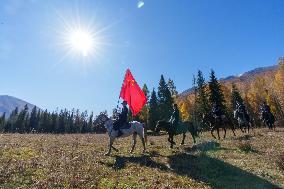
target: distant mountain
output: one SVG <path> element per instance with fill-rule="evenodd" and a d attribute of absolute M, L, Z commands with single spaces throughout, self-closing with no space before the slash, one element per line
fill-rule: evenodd
<path fill-rule="evenodd" d="M 30 112 L 35 105 L 29 103 L 25 101 L 11 96 L 5 95 L 0 95 L 0 115 L 2 115 L 5 111 L 6 113 L 6 118 L 10 115 L 13 110 L 17 107 L 19 108 L 19 111 L 23 109 L 26 104 L 28 105 L 29 110 Z"/>
<path fill-rule="evenodd" d="M 238 76 L 229 76 L 225 78 L 221 78 L 219 81 L 222 83 L 228 83 L 245 82 L 249 82 L 256 78 L 256 77 L 260 77 L 266 74 L 271 73 L 276 71 L 278 67 L 278 65 L 274 65 L 272 66 L 264 67 L 260 67 L 244 73 Z M 190 88 L 186 90 L 179 94 L 179 97 L 185 97 L 190 94 L 194 92 L 194 88 Z"/>

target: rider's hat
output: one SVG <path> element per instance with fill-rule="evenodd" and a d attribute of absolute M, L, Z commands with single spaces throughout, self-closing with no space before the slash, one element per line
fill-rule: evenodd
<path fill-rule="evenodd" d="M 124 105 L 127 105 L 127 101 L 124 101 L 120 104 Z"/>

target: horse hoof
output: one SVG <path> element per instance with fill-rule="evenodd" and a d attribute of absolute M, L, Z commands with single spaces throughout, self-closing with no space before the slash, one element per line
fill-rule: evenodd
<path fill-rule="evenodd" d="M 182 145 L 184 145 L 184 143 L 179 144 Z"/>
<path fill-rule="evenodd" d="M 108 156 L 110 155 L 110 153 L 106 153 L 103 155 Z"/>

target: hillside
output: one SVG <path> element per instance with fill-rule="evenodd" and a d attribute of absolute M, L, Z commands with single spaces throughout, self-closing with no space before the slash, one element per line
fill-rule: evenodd
<path fill-rule="evenodd" d="M 10 115 L 13 110 L 17 107 L 20 109 L 18 110 L 22 110 L 27 103 L 30 112 L 32 109 L 35 105 L 34 105 L 23 100 L 19 99 L 18 98 L 6 95 L 0 95 L 0 115 L 2 115 L 5 111 L 6 113 L 6 118 Z"/>
<path fill-rule="evenodd" d="M 244 82 L 248 83 L 252 81 L 257 77 L 261 77 L 265 75 L 274 74 L 277 69 L 278 69 L 278 65 L 272 65 L 274 66 L 263 67 L 257 68 L 250 71 L 244 73 L 238 76 L 229 76 L 225 78 L 221 78 L 220 81 L 221 83 L 225 83 L 225 84 L 229 83 L 233 83 Z M 178 96 L 182 97 L 186 96 L 194 92 L 194 88 L 190 88 L 180 93 L 180 95 Z"/>

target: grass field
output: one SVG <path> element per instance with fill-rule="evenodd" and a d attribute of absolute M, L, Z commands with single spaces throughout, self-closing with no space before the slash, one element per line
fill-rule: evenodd
<path fill-rule="evenodd" d="M 177 145 L 174 149 L 170 149 L 165 136 L 148 136 L 147 153 L 141 155 L 142 149 L 140 140 L 133 155 L 128 154 L 131 146 L 131 138 L 118 140 L 114 143 L 120 152 L 113 151 L 111 156 L 103 156 L 107 149 L 108 139 L 107 135 L 89 134 L 60 135 L 42 134 L 1 134 L 0 139 L 0 188 L 128 188 L 225 188 L 284 188 L 284 129 L 279 129 L 275 132 L 270 132 L 266 129 L 256 129 L 251 134 L 247 135 L 237 132 L 237 137 L 233 137 L 229 130 L 227 139 L 219 141 L 213 139 L 208 132 L 202 134 L 194 147 L 189 134 L 184 146 Z M 177 137 L 175 141 L 180 142 L 182 137 Z"/>

